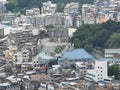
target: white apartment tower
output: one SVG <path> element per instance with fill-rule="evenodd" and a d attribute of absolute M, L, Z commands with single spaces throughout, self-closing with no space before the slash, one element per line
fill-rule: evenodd
<path fill-rule="evenodd" d="M 94 24 L 95 22 L 95 5 L 89 4 L 83 4 L 82 9 L 82 16 L 84 24 Z"/>
<path fill-rule="evenodd" d="M 95 63 L 94 69 L 92 70 L 87 70 L 87 75 L 86 73 L 85 79 L 89 81 L 93 81 L 97 82 L 100 81 L 104 81 L 104 79 L 108 79 L 108 76 L 107 71 L 108 73 L 107 65 L 107 61 L 100 61 L 96 60 Z"/>

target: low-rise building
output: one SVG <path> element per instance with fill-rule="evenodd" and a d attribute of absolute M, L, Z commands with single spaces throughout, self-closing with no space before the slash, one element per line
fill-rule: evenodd
<path fill-rule="evenodd" d="M 61 53 L 62 57 L 58 59 L 58 64 L 62 66 L 60 67 L 66 68 L 64 67 L 68 68 L 66 67 L 72 67 L 70 66 L 76 63 L 74 62 L 80 62 L 80 61 L 84 62 L 88 62 L 89 61 L 94 60 L 93 56 L 92 56 L 89 54 L 83 49 L 70 49 L 72 50 L 64 51 Z"/>
<path fill-rule="evenodd" d="M 40 53 L 32 59 L 34 69 L 36 69 L 40 70 L 41 65 L 45 65 L 49 63 L 51 59 L 52 60 L 55 59 L 51 56 L 50 56 L 47 54 L 43 52 L 41 53 Z"/>
<path fill-rule="evenodd" d="M 76 71 L 78 75 L 78 77 L 83 78 L 85 77 L 87 69 L 87 65 L 83 62 L 75 62 L 76 66 Z"/>
<path fill-rule="evenodd" d="M 105 59 L 112 63 L 120 64 L 120 49 L 119 48 L 117 49 L 105 49 Z"/>

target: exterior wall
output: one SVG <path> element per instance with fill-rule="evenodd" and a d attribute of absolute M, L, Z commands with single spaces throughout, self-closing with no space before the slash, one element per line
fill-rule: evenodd
<path fill-rule="evenodd" d="M 86 74 L 87 69 L 87 65 L 86 65 L 82 62 L 78 62 L 78 64 L 76 62 L 76 69 L 78 74 L 80 78 L 84 78 Z M 77 65 L 79 64 L 79 66 Z"/>
<path fill-rule="evenodd" d="M 105 56 L 106 60 L 107 60 L 111 63 L 115 63 L 120 64 L 120 49 L 105 49 Z"/>
<path fill-rule="evenodd" d="M 106 58 L 110 59 L 108 58 L 113 59 L 114 58 L 114 54 L 120 54 L 120 49 L 105 49 L 105 58 Z"/>
<path fill-rule="evenodd" d="M 45 3 L 44 1 L 43 6 L 41 9 L 41 13 L 44 14 L 49 14 L 47 13 L 54 14 L 56 12 L 57 6 L 58 5 L 54 4 L 50 1 L 46 2 Z"/>
<path fill-rule="evenodd" d="M 95 22 L 95 5 L 89 4 L 83 4 L 82 9 L 82 16 L 84 24 L 94 24 Z"/>
<path fill-rule="evenodd" d="M 5 52 L 7 45 L 8 47 L 8 42 L 6 38 L 2 38 L 4 39 L 0 39 L 0 56 L 4 56 L 4 50 Z"/>
<path fill-rule="evenodd" d="M 64 13 L 70 14 L 75 13 L 77 13 L 79 8 L 79 3 L 76 3 L 72 2 L 67 4 L 66 5 L 64 8 Z"/>
<path fill-rule="evenodd" d="M 95 70 L 87 70 L 87 72 L 85 76 L 85 80 L 91 81 L 95 81 L 96 79 L 96 74 Z M 96 80 L 96 82 L 97 82 L 97 81 Z"/>
<path fill-rule="evenodd" d="M 26 15 L 39 15 L 40 13 L 40 12 L 39 8 L 34 8 L 30 10 L 26 10 Z"/>
<path fill-rule="evenodd" d="M 48 34 L 50 38 L 51 43 L 52 42 L 67 42 L 69 38 L 68 36 L 68 32 L 67 28 L 60 27 L 58 28 L 52 28 L 48 30 Z"/>
<path fill-rule="evenodd" d="M 11 30 L 9 38 L 11 39 L 9 40 L 14 40 L 14 44 L 16 44 L 19 48 L 19 46 L 23 46 L 25 43 L 30 42 L 33 40 L 33 35 L 31 30 L 30 29 L 18 28 L 13 28 L 15 29 Z M 11 42 L 12 44 L 12 41 Z"/>
<path fill-rule="evenodd" d="M 107 61 L 97 61 L 96 59 L 95 64 L 95 68 L 92 70 L 88 70 L 86 75 L 85 78 L 86 80 L 93 81 L 93 80 L 97 82 L 100 81 L 104 81 L 104 79 L 108 79 L 108 76 L 107 71 L 108 73 L 107 68 Z"/>
<path fill-rule="evenodd" d="M 70 66 L 74 64 L 75 66 L 75 62 L 81 62 L 85 61 L 85 60 L 79 59 L 81 60 L 74 60 L 76 59 L 70 60 L 66 59 L 60 60 L 62 59 L 58 59 L 58 65 L 59 65 L 63 68 L 68 67 L 72 67 Z M 86 63 L 88 61 L 91 59 L 86 60 Z"/>
<path fill-rule="evenodd" d="M 22 52 L 23 62 L 28 62 L 30 59 L 30 51 L 28 50 L 22 50 Z"/>
<path fill-rule="evenodd" d="M 83 16 L 80 15 L 76 16 L 75 23 L 76 21 L 75 26 L 75 27 L 79 27 L 82 26 L 82 17 Z"/>
<path fill-rule="evenodd" d="M 34 23 L 33 21 L 33 26 L 38 28 L 39 27 L 41 26 L 39 25 L 44 25 L 45 26 L 50 25 L 57 26 L 62 25 L 64 27 L 68 27 L 72 26 L 72 17 L 69 15 L 61 13 L 56 13 L 58 14 L 51 14 L 53 15 L 49 14 L 44 14 L 34 17 L 33 19 Z"/>
<path fill-rule="evenodd" d="M 96 81 L 107 79 L 108 78 L 107 74 L 108 76 L 107 71 L 108 73 L 107 69 L 108 71 L 107 66 L 107 61 L 95 61 L 95 65 L 96 75 Z"/>
<path fill-rule="evenodd" d="M 0 28 L 0 36 L 4 36 L 4 28 Z"/>
<path fill-rule="evenodd" d="M 49 84 L 48 85 L 48 90 L 55 90 L 54 86 Z"/>
<path fill-rule="evenodd" d="M 30 58 L 30 56 L 29 52 L 24 52 L 20 51 L 22 52 L 11 52 L 9 53 L 10 57 L 10 59 L 14 61 L 15 62 L 28 62 Z"/>

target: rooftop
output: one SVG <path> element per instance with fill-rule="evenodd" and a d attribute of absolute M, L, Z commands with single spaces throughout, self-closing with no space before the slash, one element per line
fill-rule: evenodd
<path fill-rule="evenodd" d="M 64 58 L 69 59 L 92 59 L 93 60 L 94 59 L 93 56 L 92 56 L 89 54 L 83 49 L 73 49 L 75 50 L 63 51 L 62 53 Z"/>
<path fill-rule="evenodd" d="M 41 54 L 40 52 L 37 56 L 43 59 L 53 59 L 53 57 L 48 55 L 49 54 L 47 54 L 43 52 Z"/>
<path fill-rule="evenodd" d="M 11 84 L 7 83 L 0 83 L 0 86 L 9 86 Z"/>

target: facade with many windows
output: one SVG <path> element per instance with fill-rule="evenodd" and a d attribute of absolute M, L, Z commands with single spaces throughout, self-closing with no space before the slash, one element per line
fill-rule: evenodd
<path fill-rule="evenodd" d="M 94 69 L 91 70 L 87 70 L 87 72 L 85 78 L 86 80 L 91 81 L 96 81 L 96 82 L 100 81 L 104 81 L 104 79 L 108 79 L 108 76 L 107 71 L 108 73 L 107 68 L 107 61 L 100 61 L 96 60 L 95 62 Z"/>

